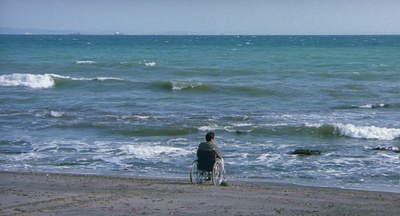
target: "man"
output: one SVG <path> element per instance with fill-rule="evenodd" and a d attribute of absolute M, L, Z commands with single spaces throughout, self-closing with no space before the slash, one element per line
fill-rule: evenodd
<path fill-rule="evenodd" d="M 222 156 L 222 152 L 219 147 L 215 144 L 215 134 L 212 132 L 208 132 L 205 137 L 206 141 L 207 142 L 201 142 L 197 150 L 197 154 L 200 151 L 210 151 L 215 150 L 217 159 L 218 158 L 219 160 L 220 158 L 221 170 L 224 175 L 226 173 L 224 167 L 224 160 Z M 221 183 L 222 186 L 227 186 L 226 180 L 224 177 L 223 180 Z"/>

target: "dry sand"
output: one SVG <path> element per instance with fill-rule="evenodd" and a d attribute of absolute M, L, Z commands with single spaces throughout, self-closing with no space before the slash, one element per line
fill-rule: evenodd
<path fill-rule="evenodd" d="M 209 184 L 193 185 L 186 180 L 180 179 L 161 179 L 126 177 L 113 177 L 89 175 L 26 173 L 0 172 L 0 215 L 204 215 L 208 214 L 219 215 L 400 215 L 400 193 L 374 192 L 328 188 L 305 187 L 292 185 L 282 184 L 238 182 L 230 182 L 229 187 L 217 187 Z"/>

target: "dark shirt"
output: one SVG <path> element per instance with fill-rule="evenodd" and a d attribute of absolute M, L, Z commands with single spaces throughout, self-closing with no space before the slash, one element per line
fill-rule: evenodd
<path fill-rule="evenodd" d="M 212 151 L 214 148 L 217 156 L 217 158 L 223 159 L 222 158 L 222 153 L 219 147 L 213 143 L 211 142 L 201 142 L 199 146 L 197 152 L 202 151 Z"/>

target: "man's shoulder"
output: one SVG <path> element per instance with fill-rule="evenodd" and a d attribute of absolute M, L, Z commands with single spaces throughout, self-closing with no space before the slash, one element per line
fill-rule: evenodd
<path fill-rule="evenodd" d="M 205 142 L 201 142 L 199 145 L 199 150 L 211 150 L 215 147 L 211 144 L 213 143 Z"/>

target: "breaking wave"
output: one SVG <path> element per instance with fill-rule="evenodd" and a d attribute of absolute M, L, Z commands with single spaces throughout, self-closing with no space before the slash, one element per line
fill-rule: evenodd
<path fill-rule="evenodd" d="M 16 87 L 20 86 L 32 88 L 37 89 L 42 89 L 51 88 L 57 85 L 57 83 L 67 80 L 80 81 L 98 81 L 117 80 L 121 80 L 123 79 L 112 77 L 107 77 L 85 78 L 76 78 L 54 74 L 29 74 L 13 73 L 15 74 L 0 75 L 0 86 L 9 87 Z"/>
<path fill-rule="evenodd" d="M 151 83 L 152 85 L 158 87 L 156 88 L 161 88 L 166 90 L 175 91 L 181 91 L 191 89 L 207 90 L 210 86 L 201 82 L 191 81 L 177 81 L 174 80 L 170 81 L 166 81 L 168 82 L 163 81 L 161 82 L 157 82 Z"/>
<path fill-rule="evenodd" d="M 391 128 L 372 126 L 358 126 L 351 124 L 336 123 L 330 124 L 316 124 L 307 123 L 300 125 L 292 125 L 288 124 L 274 125 L 256 125 L 234 126 L 228 125 L 230 126 L 212 125 L 199 127 L 200 131 L 220 130 L 239 134 L 260 134 L 279 135 L 310 136 L 308 135 L 327 137 L 345 137 L 361 139 L 386 140 L 394 140 L 400 138 L 400 129 L 396 128 Z"/>
<path fill-rule="evenodd" d="M 1 75 L 0 78 L 0 86 L 21 86 L 33 88 L 38 89 L 46 88 L 50 88 L 54 86 L 55 85 L 55 81 L 53 76 L 49 74 L 27 74 L 13 73 L 15 74 Z"/>
<path fill-rule="evenodd" d="M 120 149 L 124 155 L 125 154 L 132 155 L 137 158 L 146 160 L 151 159 L 156 159 L 160 160 L 164 155 L 166 155 L 170 157 L 180 157 L 192 154 L 193 152 L 189 151 L 185 149 L 181 148 L 166 146 L 162 146 L 156 145 L 158 146 L 146 145 L 125 145 L 120 148 Z"/>
<path fill-rule="evenodd" d="M 352 124 L 334 124 L 335 128 L 340 132 L 340 135 L 353 138 L 369 139 L 386 140 L 393 140 L 399 138 L 400 138 L 400 129 L 392 128 L 381 127 L 371 126 L 356 126 Z"/>
<path fill-rule="evenodd" d="M 171 81 L 172 86 L 172 90 L 176 90 L 178 91 L 183 90 L 189 88 L 194 88 L 198 87 L 203 86 L 203 83 L 199 82 L 185 81 Z"/>

